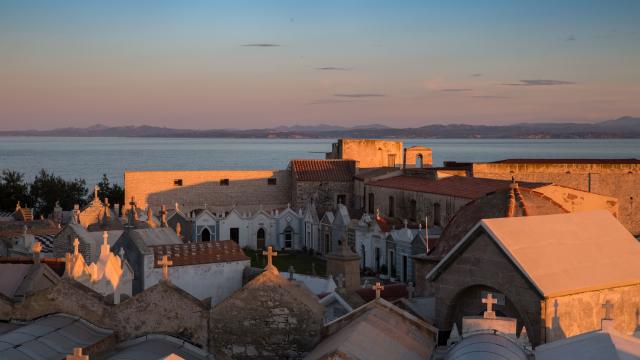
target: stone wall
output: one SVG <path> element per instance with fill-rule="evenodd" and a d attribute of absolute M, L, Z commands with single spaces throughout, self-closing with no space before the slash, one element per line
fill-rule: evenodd
<path fill-rule="evenodd" d="M 633 235 L 640 235 L 640 164 L 542 164 L 520 163 L 478 163 L 473 165 L 473 176 L 479 177 L 510 180 L 513 175 L 518 181 L 549 182 L 581 190 L 614 197 L 619 200 L 619 220 Z"/>
<path fill-rule="evenodd" d="M 406 168 L 423 168 L 432 166 L 432 149 L 420 146 L 415 146 L 404 149 L 404 156 L 403 163 Z M 421 161 L 418 161 L 418 158 L 421 158 Z"/>
<path fill-rule="evenodd" d="M 297 208 L 304 207 L 308 200 L 314 200 L 319 215 L 321 216 L 324 212 L 332 210 L 336 208 L 338 195 L 345 195 L 345 206 L 351 209 L 353 201 L 353 182 L 329 182 L 295 181 L 292 190 L 293 207 Z"/>
<path fill-rule="evenodd" d="M 604 317 L 604 309 L 602 305 L 609 301 L 613 306 L 611 314 L 615 330 L 628 335 L 632 334 L 640 326 L 637 312 L 640 307 L 640 284 L 626 286 L 586 292 L 551 298 L 545 300 L 545 313 L 546 343 L 592 331 L 601 330 L 601 321 Z"/>
<path fill-rule="evenodd" d="M 353 160 L 357 161 L 357 167 L 364 168 L 375 167 L 402 166 L 403 152 L 402 154 L 403 143 L 399 141 L 376 140 L 364 139 L 339 139 L 338 142 L 333 144 L 332 152 L 327 154 L 326 159 L 336 159 Z M 390 154 L 395 159 L 393 163 L 390 163 Z"/>
<path fill-rule="evenodd" d="M 8 321 L 13 320 L 30 321 L 46 315 L 64 313 L 80 317 L 100 327 L 114 330 L 119 342 L 129 340 L 144 335 L 154 333 L 169 334 L 207 349 L 209 311 L 207 307 L 185 292 L 170 284 L 162 283 L 116 305 L 107 303 L 102 296 L 81 284 L 69 279 L 62 279 L 59 283 L 48 289 L 38 291 L 26 297 L 23 302 L 11 303 L 7 301 L 0 301 L 0 320 Z M 11 305 L 10 312 L 7 308 Z"/>
<path fill-rule="evenodd" d="M 229 357 L 235 359 L 259 358 L 264 359 L 302 359 L 307 352 L 314 348 L 320 338 L 324 317 L 324 308 L 313 294 L 301 284 L 283 278 L 277 273 L 265 272 L 213 309 L 210 323 L 211 347 L 215 349 L 216 357 Z M 300 291 L 305 293 L 300 296 Z"/>
<path fill-rule="evenodd" d="M 366 185 L 366 190 L 367 194 L 366 198 L 365 211 L 369 213 L 369 205 L 370 193 L 374 193 L 374 213 L 378 208 L 384 216 L 390 216 L 389 197 L 393 195 L 395 207 L 392 217 L 411 220 L 411 200 L 416 200 L 416 221 L 424 221 L 425 216 L 428 216 L 429 223 L 429 227 L 434 226 L 435 217 L 435 204 L 439 204 L 440 212 L 439 226 L 443 227 L 447 225 L 457 211 L 471 200 L 464 198 L 460 198 L 444 195 L 426 193 L 382 187 Z"/>
<path fill-rule="evenodd" d="M 139 208 L 145 208 L 149 205 L 158 210 L 162 204 L 172 207 L 177 201 L 180 205 L 184 212 L 197 208 L 203 208 L 205 203 L 210 211 L 228 211 L 234 204 L 259 206 L 263 205 L 267 208 L 286 206 L 290 202 L 291 186 L 290 173 L 286 170 L 249 170 L 245 171 L 222 170 L 218 171 L 126 171 L 124 176 L 125 190 L 125 198 L 129 201 L 134 195 Z M 276 178 L 276 185 L 268 185 L 268 178 Z M 223 179 L 229 179 L 229 185 L 223 185 L 219 183 Z M 181 187 L 175 184 L 181 179 Z"/>
<path fill-rule="evenodd" d="M 499 315 L 516 318 L 518 322 L 518 330 L 524 325 L 533 344 L 538 346 L 543 340 L 544 326 L 541 320 L 541 297 L 521 273 L 490 238 L 481 231 L 477 231 L 465 250 L 452 261 L 434 281 L 425 283 L 427 296 L 436 296 L 436 308 L 435 325 L 441 329 L 450 329 L 455 321 L 460 330 L 462 316 L 481 314 L 486 307 L 481 301 L 482 291 L 486 291 L 503 294 L 506 300 L 506 304 L 495 308 Z M 418 278 L 427 274 L 417 274 Z"/>

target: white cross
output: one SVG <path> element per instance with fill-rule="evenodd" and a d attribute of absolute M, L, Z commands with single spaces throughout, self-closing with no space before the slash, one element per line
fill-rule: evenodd
<path fill-rule="evenodd" d="M 158 265 L 162 266 L 163 270 L 163 278 L 164 282 L 169 280 L 169 266 L 173 265 L 173 261 L 169 260 L 168 256 L 164 254 L 162 258 L 159 262 L 158 260 Z"/>
<path fill-rule="evenodd" d="M 73 242 L 74 251 L 74 255 L 77 255 L 79 251 L 79 242 L 78 238 L 75 238 Z"/>
<path fill-rule="evenodd" d="M 89 356 L 87 355 L 83 355 L 82 352 L 83 352 L 82 348 L 77 347 L 73 349 L 73 354 L 69 355 L 66 356 L 66 360 L 89 360 Z"/>
<path fill-rule="evenodd" d="M 375 299 L 379 299 L 381 294 L 381 291 L 384 290 L 384 286 L 381 285 L 380 282 L 376 282 L 376 284 L 372 287 L 373 291 L 374 289 L 376 294 L 375 297 Z"/>
<path fill-rule="evenodd" d="M 497 299 L 493 297 L 492 293 L 488 293 L 486 298 L 482 298 L 482 303 L 483 303 L 487 305 L 487 309 L 484 313 L 484 318 L 495 318 L 496 316 L 494 311 L 493 310 L 493 304 L 497 304 L 498 300 Z"/>
<path fill-rule="evenodd" d="M 269 268 L 273 267 L 272 261 L 272 257 L 278 255 L 278 253 L 273 251 L 272 248 L 272 246 L 268 246 L 268 247 L 267 251 L 263 251 L 263 253 L 262 254 L 267 256 L 268 260 L 267 268 Z"/>

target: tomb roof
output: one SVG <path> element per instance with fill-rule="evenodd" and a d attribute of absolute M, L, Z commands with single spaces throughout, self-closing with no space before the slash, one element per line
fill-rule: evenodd
<path fill-rule="evenodd" d="M 165 254 L 173 261 L 173 266 L 183 266 L 201 264 L 242 261 L 251 260 L 244 253 L 237 243 L 231 240 L 204 242 L 153 246 L 150 246 L 154 254 L 154 268 L 162 267 L 157 263 Z"/>

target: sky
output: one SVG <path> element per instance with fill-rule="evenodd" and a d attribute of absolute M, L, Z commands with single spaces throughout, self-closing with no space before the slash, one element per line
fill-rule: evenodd
<path fill-rule="evenodd" d="M 47 129 L 71 126 L 84 127 L 99 123 L 111 126 L 147 125 L 200 129 L 227 128 L 264 128 L 282 125 L 335 124 L 353 126 L 378 123 L 399 128 L 443 123 L 490 124 L 569 121 L 590 122 L 640 114 L 640 1 L 527 1 L 347 1 L 284 1 L 184 1 L 0 0 L 0 129 Z"/>

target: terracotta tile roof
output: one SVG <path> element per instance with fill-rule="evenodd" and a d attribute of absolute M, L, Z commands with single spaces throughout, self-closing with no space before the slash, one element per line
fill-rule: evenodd
<path fill-rule="evenodd" d="M 48 266 L 61 277 L 64 273 L 65 269 L 65 258 L 44 258 L 44 257 L 39 260 Z M 33 257 L 27 256 L 13 256 L 9 257 L 0 257 L 0 264 L 33 264 Z"/>
<path fill-rule="evenodd" d="M 469 177 L 453 176 L 437 180 L 431 180 L 427 178 L 406 176 L 398 176 L 396 177 L 371 182 L 368 186 L 373 186 L 391 188 L 426 193 L 438 194 L 470 199 L 476 199 L 488 193 L 502 189 L 509 188 L 511 181 Z M 528 183 L 520 182 L 518 186 L 529 188 L 533 188 L 543 186 L 543 183 Z"/>
<path fill-rule="evenodd" d="M 291 160 L 291 169 L 297 181 L 323 181 L 344 182 L 348 182 L 352 181 L 355 175 L 355 166 L 356 162 L 352 160 Z"/>
<path fill-rule="evenodd" d="M 542 159 L 522 158 L 520 159 L 517 158 L 513 159 L 506 159 L 498 161 L 492 163 L 515 164 L 521 163 L 528 164 L 640 164 L 640 159 L 631 158 L 623 159 L 590 159 L 586 158 L 570 159 L 565 158 L 563 159 L 554 159 L 546 158 Z"/>
<path fill-rule="evenodd" d="M 380 297 L 388 301 L 393 301 L 402 298 L 408 297 L 408 291 L 406 285 L 402 283 L 398 283 L 394 284 L 383 284 L 384 288 L 380 293 Z M 360 288 L 355 291 L 366 303 L 375 299 L 375 292 L 372 288 L 369 287 L 365 288 Z"/>
<path fill-rule="evenodd" d="M 151 246 L 150 247 L 154 253 L 154 267 L 159 268 L 158 261 L 166 254 L 174 264 L 171 266 L 181 266 L 201 264 L 250 260 L 244 253 L 240 247 L 232 240 L 192 243 Z"/>

